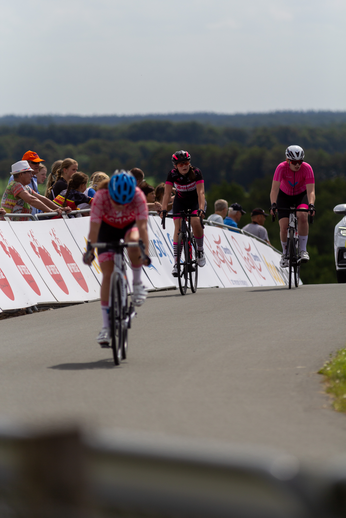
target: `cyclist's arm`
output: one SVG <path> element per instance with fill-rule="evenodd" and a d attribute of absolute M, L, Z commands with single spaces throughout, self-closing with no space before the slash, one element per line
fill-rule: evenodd
<path fill-rule="evenodd" d="M 276 203 L 279 192 L 281 182 L 279 181 L 274 181 L 273 179 L 270 195 L 270 200 L 271 204 Z"/>
<path fill-rule="evenodd" d="M 92 243 L 93 243 L 97 242 L 100 228 L 101 227 L 101 223 L 94 222 L 90 222 L 90 228 L 88 240 Z"/>
<path fill-rule="evenodd" d="M 309 204 L 315 204 L 315 184 L 307 184 L 306 186 L 308 201 Z"/>
<path fill-rule="evenodd" d="M 172 190 L 174 186 L 166 183 L 165 185 L 165 189 L 163 198 L 162 203 L 162 210 L 168 210 L 168 205 L 171 199 Z"/>
<path fill-rule="evenodd" d="M 196 188 L 198 197 L 199 209 L 203 211 L 204 211 L 205 207 L 205 198 L 204 183 L 201 182 L 196 185 Z"/>
<path fill-rule="evenodd" d="M 138 228 L 140 239 L 143 241 L 145 253 L 148 257 L 149 253 L 149 241 L 147 227 L 147 221 L 146 219 L 136 220 L 136 224 Z"/>

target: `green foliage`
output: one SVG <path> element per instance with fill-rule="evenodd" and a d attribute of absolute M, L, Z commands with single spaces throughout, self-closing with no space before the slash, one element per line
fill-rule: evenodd
<path fill-rule="evenodd" d="M 328 361 L 326 361 L 323 367 L 318 373 L 324 376 L 327 387 L 326 391 L 334 397 L 333 404 L 334 409 L 340 412 L 346 412 L 346 349 L 342 349 L 335 354 L 335 356 Z"/>

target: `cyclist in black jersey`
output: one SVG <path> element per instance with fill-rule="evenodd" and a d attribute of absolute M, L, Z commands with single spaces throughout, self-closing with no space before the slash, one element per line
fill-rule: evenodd
<path fill-rule="evenodd" d="M 166 182 L 164 195 L 162 203 L 162 210 L 166 211 L 171 197 L 173 186 L 176 190 L 176 193 L 173 204 L 173 212 L 174 214 L 191 209 L 192 213 L 199 214 L 204 220 L 205 214 L 205 204 L 204 181 L 201 171 L 197 168 L 191 165 L 191 156 L 187 151 L 181 150 L 176 152 L 172 156 L 172 162 L 174 167 L 169 173 Z M 191 218 L 191 223 L 197 246 L 197 261 L 199 266 L 202 267 L 206 264 L 203 245 L 204 233 L 199 218 Z M 172 272 L 173 276 L 178 276 L 177 262 L 178 244 L 178 236 L 181 223 L 181 218 L 173 217 L 175 226 L 173 239 L 174 265 Z"/>

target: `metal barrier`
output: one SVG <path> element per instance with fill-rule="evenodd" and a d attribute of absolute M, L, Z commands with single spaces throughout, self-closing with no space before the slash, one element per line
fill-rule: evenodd
<path fill-rule="evenodd" d="M 21 218 L 25 218 L 29 220 L 38 221 L 40 220 L 51 219 L 54 217 L 59 216 L 59 212 L 47 212 L 45 213 L 38 213 L 34 214 L 28 213 L 8 213 L 3 216 L 6 221 L 9 221 Z M 62 214 L 62 218 L 67 219 L 71 216 L 73 217 L 78 216 L 82 217 L 83 214 L 89 215 L 91 209 L 77 209 L 79 210 L 74 210 L 67 214 L 65 213 Z"/>
<path fill-rule="evenodd" d="M 279 451 L 249 447 L 241 449 L 224 445 L 173 440 L 141 435 L 107 434 L 85 437 L 76 429 L 33 434 L 1 427 L 0 432 L 0 512 L 2 517 L 106 517 L 135 517 L 275 518 L 340 518 L 346 516 L 346 459 L 329 465 L 328 469 L 309 470 L 301 466 L 297 459 Z"/>

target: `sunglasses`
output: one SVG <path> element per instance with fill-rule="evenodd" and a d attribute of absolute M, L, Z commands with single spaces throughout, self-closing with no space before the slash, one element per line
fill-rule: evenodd
<path fill-rule="evenodd" d="M 188 161 L 183 161 L 185 162 L 181 162 L 177 164 L 178 168 L 180 166 L 185 166 L 190 164 L 190 162 Z"/>
<path fill-rule="evenodd" d="M 292 165 L 296 166 L 297 165 L 301 165 L 303 162 L 303 160 L 292 160 L 290 161 Z"/>

